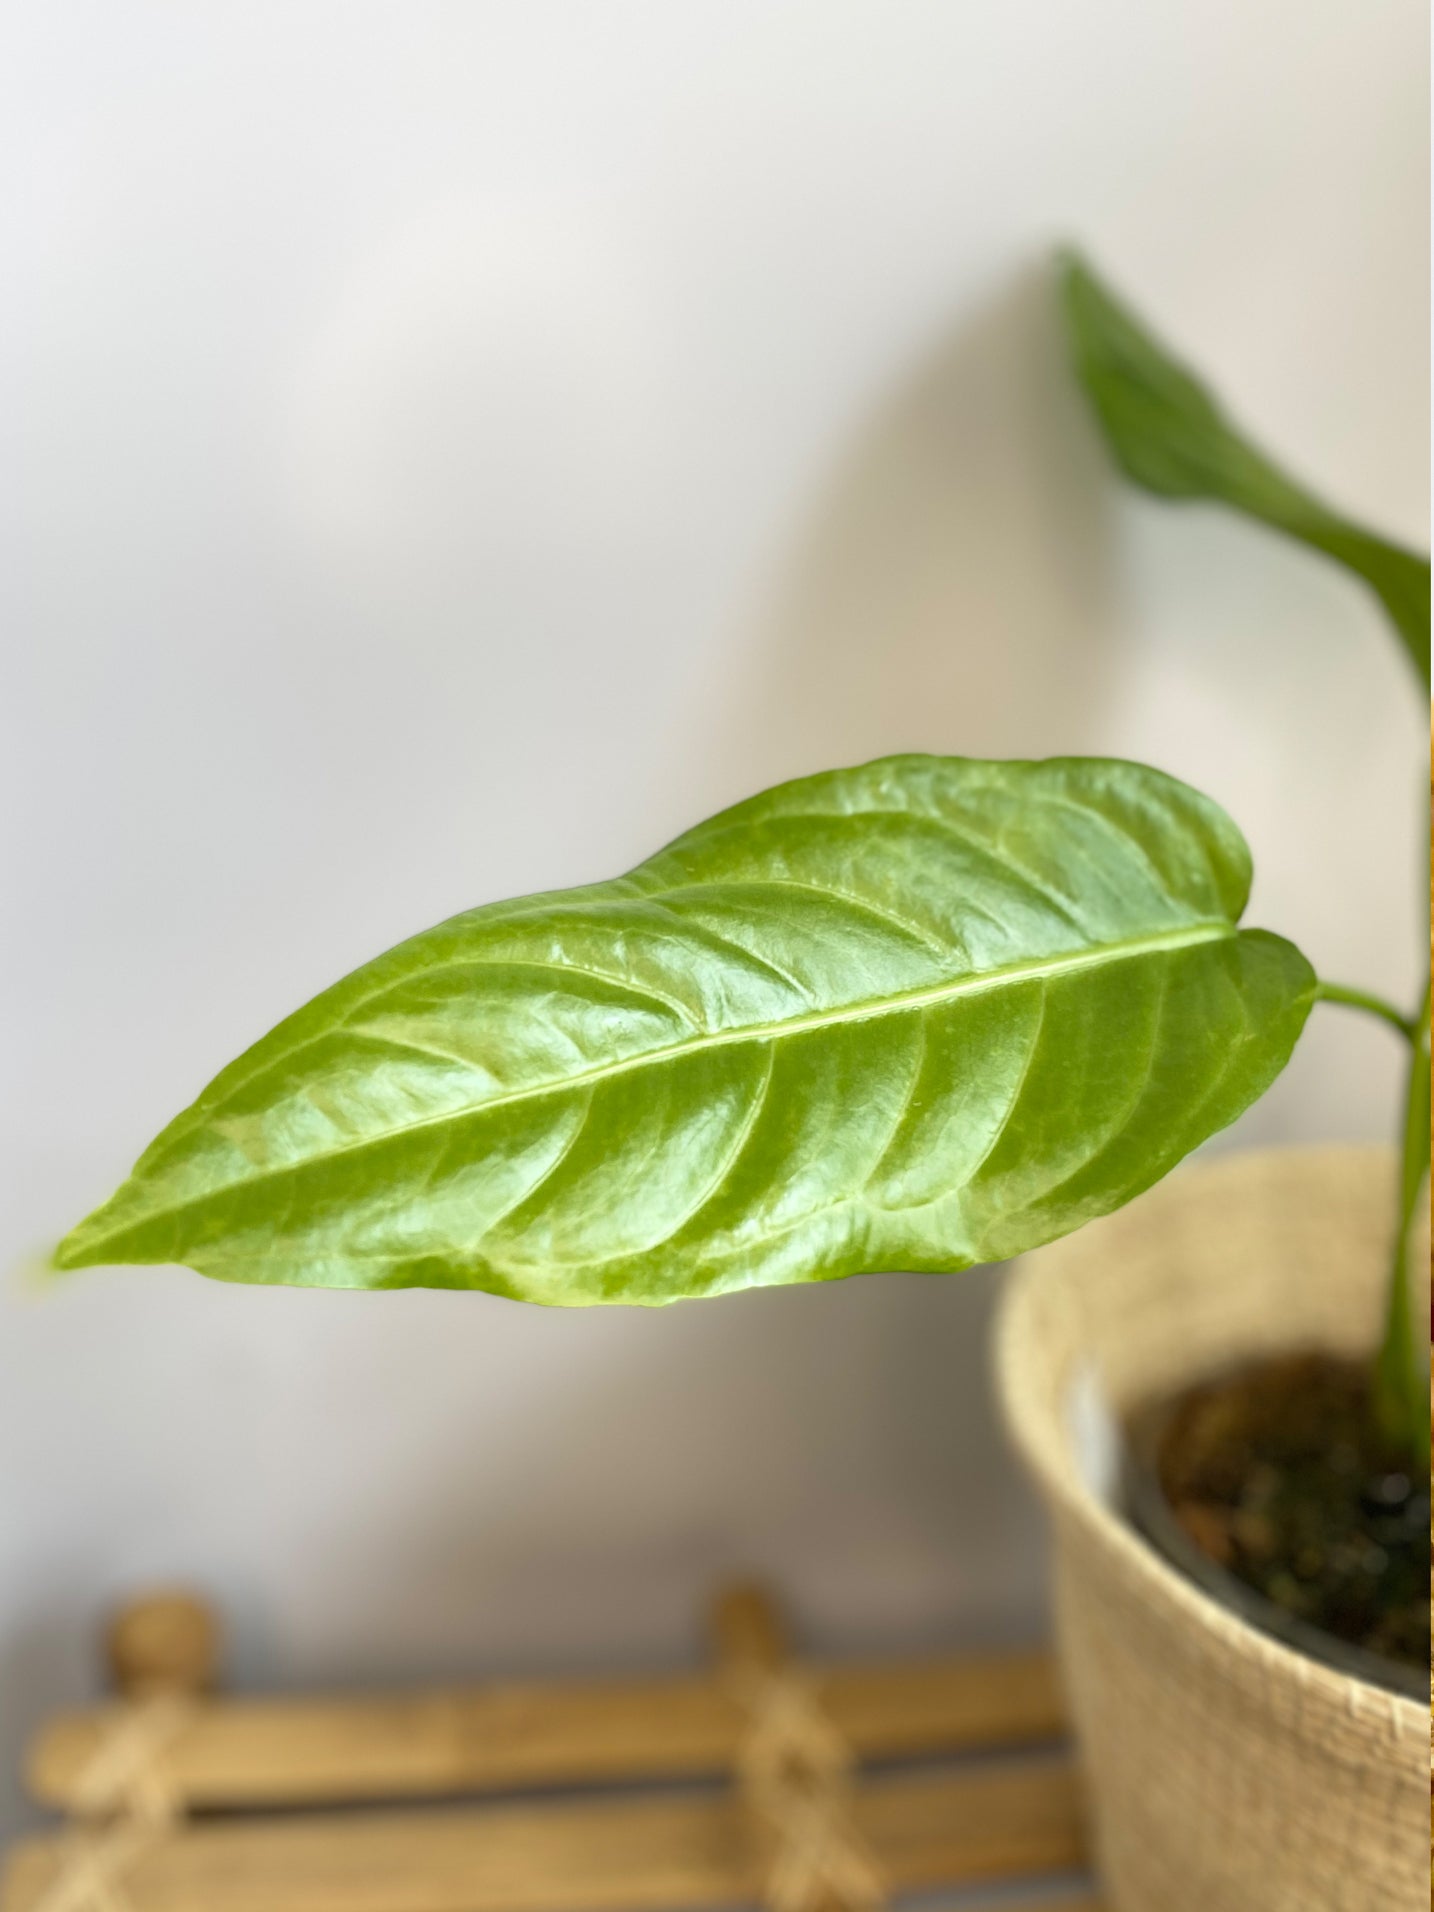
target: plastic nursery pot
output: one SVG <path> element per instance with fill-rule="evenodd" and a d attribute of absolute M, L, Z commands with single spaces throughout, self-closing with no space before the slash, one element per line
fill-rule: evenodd
<path fill-rule="evenodd" d="M 1056 1623 L 1067 1695 L 1084 1762 L 1098 1865 L 1113 1912 L 1424 1912 L 1427 1907 L 1428 1706 L 1283 1644 L 1182 1575 L 1138 1535 L 1116 1505 L 1120 1422 L 1130 1410 L 1248 1361 L 1305 1346 L 1358 1356 L 1378 1341 L 1396 1171 L 1390 1150 L 1323 1147 L 1228 1156 L 1185 1169 L 1126 1209 L 1022 1260 L 1008 1285 L 998 1332 L 998 1378 L 1010 1428 L 1054 1518 Z"/>
<path fill-rule="evenodd" d="M 1351 1643 L 1289 1612 L 1215 1560 L 1189 1535 L 1167 1498 L 1159 1478 L 1158 1452 L 1176 1416 L 1174 1403 L 1165 1401 L 1130 1424 L 1121 1454 L 1120 1501 L 1136 1528 L 1184 1575 L 1218 1603 L 1243 1615 L 1250 1623 L 1306 1655 L 1371 1684 L 1384 1687 L 1424 1704 L 1429 1699 L 1430 1673 Z"/>

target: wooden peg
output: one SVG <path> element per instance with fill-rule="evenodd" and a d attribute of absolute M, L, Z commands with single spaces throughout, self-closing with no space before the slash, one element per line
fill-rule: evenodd
<path fill-rule="evenodd" d="M 741 1582 L 728 1586 L 718 1595 L 712 1610 L 710 1629 L 716 1656 L 721 1667 L 729 1673 L 776 1673 L 791 1655 L 787 1632 L 780 1608 L 769 1590 L 758 1582 Z"/>
<path fill-rule="evenodd" d="M 162 1694 L 199 1696 L 216 1685 L 221 1654 L 221 1627 L 212 1606 L 193 1593 L 175 1589 L 150 1594 L 118 1608 L 106 1626 L 104 1640 L 106 1662 L 115 1687 L 128 1700 Z"/>

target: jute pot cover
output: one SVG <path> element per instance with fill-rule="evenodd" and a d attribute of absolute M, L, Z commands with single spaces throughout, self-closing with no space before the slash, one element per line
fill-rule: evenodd
<path fill-rule="evenodd" d="M 1429 1713 L 1416 1703 L 1314 1662 L 1249 1626 L 1167 1567 L 1121 1516 L 1098 1481 L 1103 1402 L 1113 1415 L 1255 1356 L 1305 1345 L 1362 1354 L 1377 1342 L 1396 1168 L 1390 1152 L 1321 1148 L 1226 1156 L 1183 1170 L 1127 1209 L 1025 1259 L 1012 1274 L 997 1339 L 1000 1382 L 1009 1424 L 1053 1514 L 1058 1635 L 1068 1696 L 1085 1763 L 1099 1868 L 1112 1912 L 1419 1912 L 1428 1908 Z"/>

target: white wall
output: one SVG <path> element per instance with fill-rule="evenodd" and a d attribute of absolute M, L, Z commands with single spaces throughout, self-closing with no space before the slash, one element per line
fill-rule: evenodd
<path fill-rule="evenodd" d="M 1037 1523 L 999 1452 L 982 1366 L 992 1279 L 885 1278 L 651 1313 L 536 1313 L 480 1296 L 245 1293 L 174 1271 L 100 1272 L 39 1293 L 25 1263 L 100 1197 L 213 1070 L 302 998 L 390 942 L 473 901 L 617 871 L 711 808 L 775 777 L 907 746 L 1003 755 L 1104 750 L 1157 760 L 1221 797 L 1248 831 L 1261 866 L 1255 916 L 1301 939 L 1322 970 L 1408 995 L 1413 981 L 1425 727 L 1393 646 L 1357 588 L 1303 555 L 1213 513 L 1161 511 L 1113 488 L 1055 355 L 1043 263 L 1054 240 L 1074 236 L 1204 365 L 1292 465 L 1375 523 L 1422 541 L 1427 503 L 1426 25 L 1420 0 L 764 0 L 152 6 L 25 0 L 6 9 L 0 58 L 5 908 L 0 1377 L 0 1765 L 38 1712 L 87 1688 L 92 1616 L 116 1592 L 168 1575 L 207 1581 L 230 1610 L 237 1678 L 266 1683 L 681 1659 L 713 1576 L 756 1564 L 781 1577 L 809 1640 L 843 1647 L 1028 1632 L 1040 1622 Z M 1390 1116 L 1394 1046 L 1379 1029 L 1326 1010 L 1285 1081 L 1243 1126 L 1248 1139 L 1380 1134 Z"/>

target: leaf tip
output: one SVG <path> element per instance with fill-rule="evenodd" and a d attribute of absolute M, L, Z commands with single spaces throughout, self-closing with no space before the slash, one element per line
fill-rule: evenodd
<path fill-rule="evenodd" d="M 38 1248 L 29 1252 L 21 1252 L 9 1266 L 8 1277 L 18 1291 L 30 1295 L 42 1294 L 57 1285 L 67 1271 L 60 1268 L 55 1258 L 55 1252 Z"/>
<path fill-rule="evenodd" d="M 104 1215 L 109 1205 L 105 1204 L 87 1216 L 66 1233 L 49 1253 L 45 1265 L 46 1278 L 51 1280 L 101 1263 L 107 1259 L 103 1252 L 96 1252 L 96 1224 Z"/>
<path fill-rule="evenodd" d="M 39 1270 L 42 1279 L 49 1282 L 90 1265 L 76 1239 L 81 1230 L 77 1229 L 64 1237 L 50 1252 Z"/>

